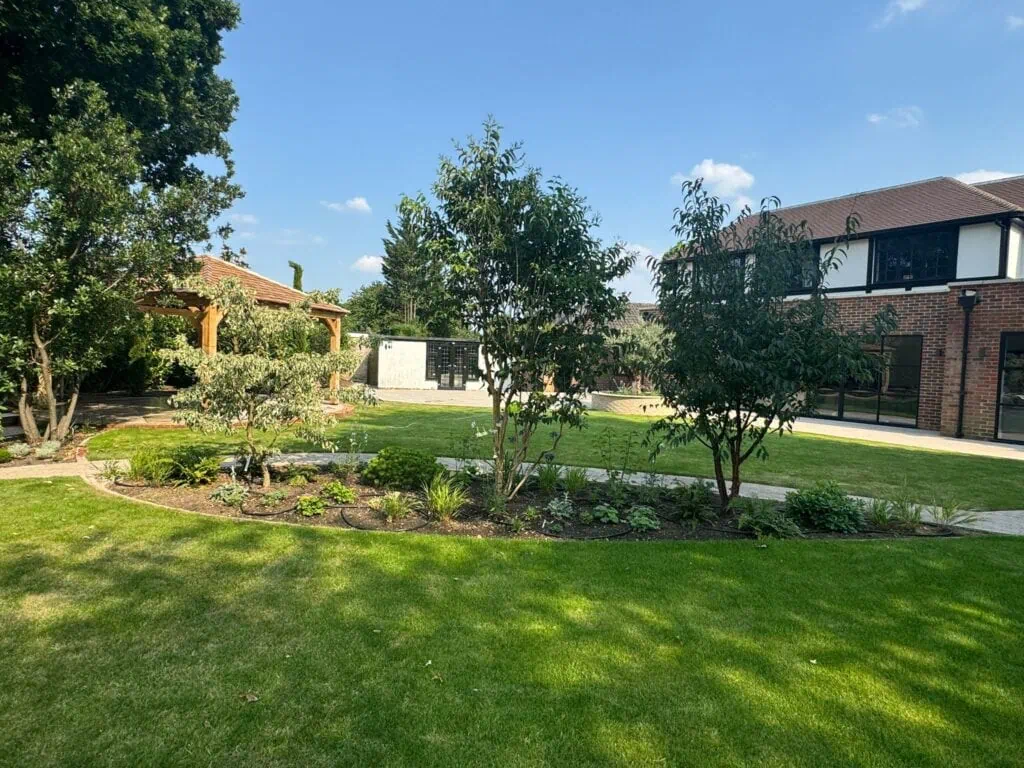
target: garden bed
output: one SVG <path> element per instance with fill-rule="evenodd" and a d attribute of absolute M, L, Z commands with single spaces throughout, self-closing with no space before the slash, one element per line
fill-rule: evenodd
<path fill-rule="evenodd" d="M 17 455 L 15 451 L 26 444 L 18 441 L 0 442 L 0 456 L 4 457 L 0 462 L 0 468 L 8 468 L 43 465 L 58 463 L 68 463 L 76 461 L 81 446 L 88 438 L 96 433 L 96 429 L 80 429 L 73 434 L 72 438 L 59 447 L 50 447 L 47 443 L 42 444 L 55 452 L 44 457 L 37 456 L 34 448 L 29 448 L 32 452 L 24 456 Z"/>
<path fill-rule="evenodd" d="M 570 494 L 560 488 L 544 491 L 531 483 L 499 513 L 489 508 L 490 489 L 489 478 L 477 478 L 466 482 L 467 502 L 454 519 L 440 522 L 427 511 L 424 491 L 390 491 L 365 483 L 356 472 L 335 466 L 326 472 L 308 468 L 276 475 L 269 490 L 257 484 L 240 483 L 235 486 L 226 474 L 206 486 L 154 486 L 118 480 L 109 487 L 127 497 L 210 515 L 364 530 L 512 538 L 546 538 L 580 540 L 749 540 L 757 538 L 752 531 L 739 528 L 739 515 L 713 506 L 699 519 L 683 519 L 679 490 L 592 482 Z M 925 523 L 911 526 L 866 527 L 850 534 L 804 528 L 801 535 L 807 538 L 894 538 L 963 535 L 972 533 L 964 529 L 945 529 Z M 398 494 L 412 507 L 407 516 L 387 521 L 379 507 L 387 493 Z M 353 494 L 349 503 L 339 503 L 330 497 L 330 489 L 340 483 Z M 310 514 L 303 514 L 299 508 L 303 499 L 320 499 Z M 630 524 L 630 510 L 644 509 L 639 521 L 643 527 Z M 222 487 L 233 487 L 240 498 L 224 501 Z M 611 508 L 618 519 L 601 521 Z"/>

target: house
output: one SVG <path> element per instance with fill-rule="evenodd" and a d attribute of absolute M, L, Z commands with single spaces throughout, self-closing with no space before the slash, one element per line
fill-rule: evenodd
<path fill-rule="evenodd" d="M 786 223 L 805 222 L 822 254 L 845 232 L 847 216 L 856 214 L 860 223 L 837 270 L 828 275 L 826 289 L 837 305 L 841 321 L 855 328 L 888 304 L 900 316 L 897 332 L 883 339 L 876 350 L 884 362 L 882 374 L 871 382 L 841 381 L 814 394 L 820 416 L 852 421 L 920 428 L 960 437 L 1024 442 L 1024 176 L 977 184 L 941 177 L 777 210 Z M 750 217 L 737 223 L 740 229 L 754 225 Z M 794 284 L 790 295 L 798 300 L 802 287 Z"/>

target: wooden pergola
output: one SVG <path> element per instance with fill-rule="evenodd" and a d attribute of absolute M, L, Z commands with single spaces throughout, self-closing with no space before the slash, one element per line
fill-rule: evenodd
<path fill-rule="evenodd" d="M 235 279 L 246 289 L 251 292 L 258 303 L 267 306 L 282 308 L 308 300 L 308 296 L 302 292 L 272 280 L 252 271 L 209 255 L 198 256 L 200 264 L 199 276 L 206 282 L 212 285 L 229 278 Z M 217 350 L 218 327 L 223 317 L 222 311 L 207 299 L 189 291 L 175 291 L 173 295 L 177 298 L 180 306 L 164 306 L 158 303 L 161 294 L 146 295 L 138 304 L 140 310 L 154 314 L 182 316 L 192 319 L 196 324 L 199 334 L 200 347 L 207 354 L 215 354 Z M 341 345 L 341 321 L 349 311 L 333 304 L 314 302 L 311 307 L 311 314 L 326 326 L 330 334 L 330 352 L 339 352 Z M 331 376 L 330 386 L 335 390 L 340 384 L 340 375 L 336 373 Z"/>

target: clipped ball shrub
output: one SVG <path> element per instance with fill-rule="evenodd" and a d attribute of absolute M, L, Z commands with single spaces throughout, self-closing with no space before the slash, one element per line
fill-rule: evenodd
<path fill-rule="evenodd" d="M 12 461 L 14 457 L 13 457 L 8 449 L 0 446 L 0 464 L 4 464 Z"/>
<path fill-rule="evenodd" d="M 364 481 L 375 486 L 411 490 L 419 490 L 426 486 L 442 468 L 431 454 L 425 451 L 398 447 L 388 447 L 381 450 L 363 469 L 362 476 Z"/>
<path fill-rule="evenodd" d="M 864 528 L 864 511 L 862 505 L 845 494 L 834 481 L 818 482 L 813 488 L 791 492 L 786 496 L 785 507 L 789 516 L 800 521 L 809 526 L 821 530 L 846 533 L 854 533 Z"/>

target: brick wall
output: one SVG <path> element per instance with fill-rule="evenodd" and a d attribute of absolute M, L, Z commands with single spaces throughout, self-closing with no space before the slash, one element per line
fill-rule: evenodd
<path fill-rule="evenodd" d="M 904 295 L 835 296 L 841 322 L 848 327 L 856 328 L 868 321 L 887 305 L 891 305 L 899 317 L 899 327 L 894 333 L 900 335 L 922 335 L 921 386 L 917 426 L 924 429 L 939 430 L 942 417 L 944 392 L 944 371 L 946 366 L 949 293 L 908 293 Z"/>
<path fill-rule="evenodd" d="M 1001 332 L 1024 332 L 1024 282 L 996 281 L 969 285 L 978 292 L 981 301 L 972 312 L 969 344 L 964 415 L 964 437 L 978 439 L 993 439 L 995 426 Z M 960 288 L 954 285 L 947 297 L 947 339 L 945 381 L 943 389 L 941 432 L 947 435 L 955 435 L 958 414 L 963 324 L 963 311 L 957 304 Z"/>

